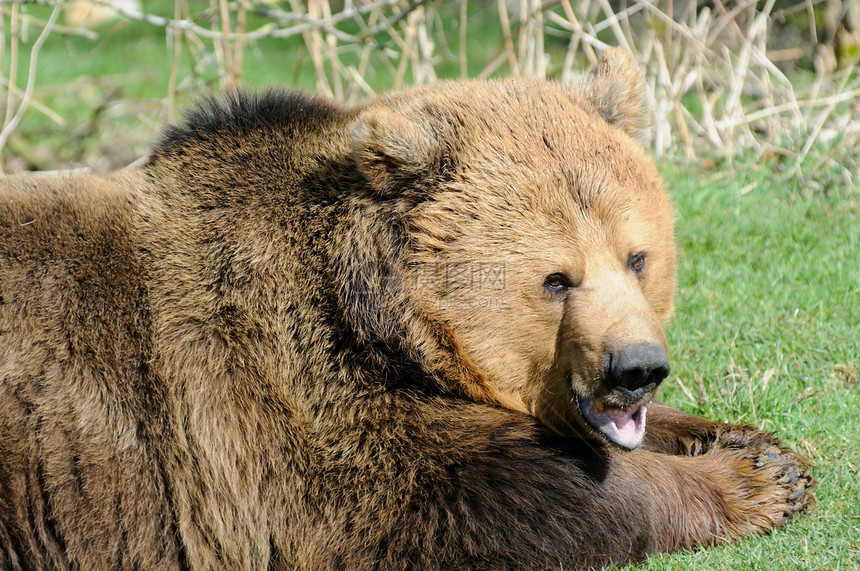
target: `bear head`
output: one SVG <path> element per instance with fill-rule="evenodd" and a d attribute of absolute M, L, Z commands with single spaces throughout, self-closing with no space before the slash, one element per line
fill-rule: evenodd
<path fill-rule="evenodd" d="M 567 86 L 521 78 L 481 83 L 445 83 L 384 97 L 363 109 L 352 134 L 353 158 L 378 199 L 394 203 L 404 229 L 402 292 L 397 307 L 409 320 L 408 343 L 443 383 L 472 397 L 534 415 L 560 434 L 594 436 L 626 449 L 636 448 L 643 438 L 647 405 L 670 370 L 663 325 L 672 312 L 675 278 L 674 214 L 653 161 L 636 140 L 646 123 L 645 86 L 637 65 L 625 51 L 607 50 L 594 72 Z"/>

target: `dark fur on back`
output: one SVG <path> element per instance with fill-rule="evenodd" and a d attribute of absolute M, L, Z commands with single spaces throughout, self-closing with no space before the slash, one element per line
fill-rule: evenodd
<path fill-rule="evenodd" d="M 392 164 L 356 163 L 355 126 L 365 108 L 345 108 L 308 95 L 272 91 L 208 101 L 167 132 L 144 167 L 102 179 L 81 175 L 8 179 L 0 190 L 0 569 L 323 568 L 576 568 L 642 559 L 645 555 L 767 530 L 812 501 L 806 493 L 788 510 L 786 484 L 775 482 L 801 462 L 762 432 L 713 424 L 653 405 L 645 448 L 624 453 L 592 437 L 561 437 L 532 416 L 472 395 L 473 365 L 462 360 L 455 331 L 412 305 L 404 284 L 415 231 L 410 209 L 435 197 L 412 186 L 406 201 L 390 194 L 387 180 L 374 184 L 367 173 Z M 477 100 L 499 88 L 491 84 L 464 85 L 464 97 Z M 427 168 L 454 168 L 457 149 L 453 144 Z M 802 468 L 791 485 L 810 483 Z M 431 136 L 446 134 L 440 123 Z"/>
<path fill-rule="evenodd" d="M 315 131 L 339 120 L 344 121 L 345 110 L 325 99 L 301 92 L 272 89 L 261 92 L 236 91 L 225 94 L 222 98 L 212 96 L 185 113 L 182 124 L 169 126 L 152 152 L 153 159 L 170 154 L 172 150 L 180 151 L 186 145 L 215 138 L 230 137 L 241 139 L 257 130 L 275 130 L 288 133 L 297 129 L 304 133 Z"/>

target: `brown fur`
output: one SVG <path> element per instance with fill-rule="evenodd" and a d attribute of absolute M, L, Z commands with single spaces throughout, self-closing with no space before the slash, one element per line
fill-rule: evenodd
<path fill-rule="evenodd" d="M 616 401 L 606 373 L 618 347 L 645 345 L 665 351 L 664 322 L 671 314 L 674 285 L 673 215 L 654 165 L 632 138 L 641 129 L 643 87 L 634 63 L 622 52 L 610 51 L 594 74 L 567 88 L 525 79 L 444 84 L 386 96 L 366 106 L 348 109 L 305 95 L 275 92 L 211 102 L 168 131 L 145 166 L 102 179 L 81 175 L 6 179 L 0 199 L 0 569 L 37 568 L 496 568 L 583 567 L 643 559 L 648 554 L 767 532 L 812 503 L 812 482 L 802 460 L 756 429 L 715 424 L 651 403 L 643 447 L 624 452 L 583 419 L 573 399 L 577 395 Z M 569 276 L 571 286 L 552 294 L 544 279 L 557 271 Z M 645 271 L 631 263 L 630 252 L 645 252 Z M 636 394 L 645 403 L 656 393 L 656 383 Z"/>

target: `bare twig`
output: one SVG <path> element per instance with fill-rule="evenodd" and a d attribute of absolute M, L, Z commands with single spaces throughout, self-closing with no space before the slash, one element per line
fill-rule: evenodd
<path fill-rule="evenodd" d="M 12 132 L 17 128 L 30 104 L 36 80 L 36 73 L 39 53 L 44 43 L 50 34 L 61 10 L 62 4 L 55 4 L 49 18 L 30 50 L 30 57 L 26 87 L 14 114 L 10 116 L 10 110 L 13 104 L 14 90 L 11 88 L 15 85 L 11 78 L 15 77 L 10 73 L 10 87 L 7 102 L 6 117 L 3 128 L 0 132 L 0 149 L 4 148 Z M 11 66 L 12 73 L 16 72 L 15 67 Z"/>

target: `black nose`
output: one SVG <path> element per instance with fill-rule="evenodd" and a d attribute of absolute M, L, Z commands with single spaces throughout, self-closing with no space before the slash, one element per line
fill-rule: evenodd
<path fill-rule="evenodd" d="M 610 353 L 608 360 L 606 385 L 610 387 L 624 389 L 630 392 L 635 398 L 640 398 L 657 387 L 668 375 L 670 371 L 667 353 L 662 346 L 649 344 L 631 344 L 622 347 Z"/>

